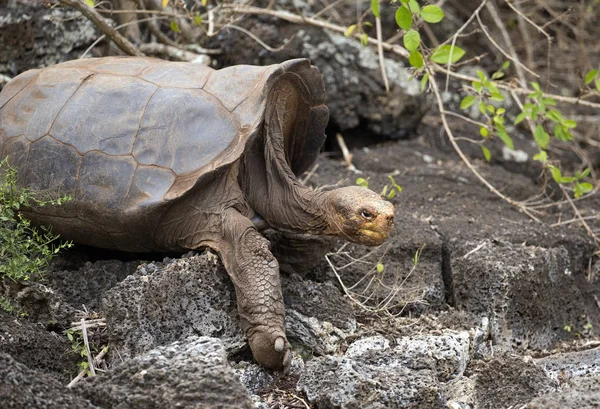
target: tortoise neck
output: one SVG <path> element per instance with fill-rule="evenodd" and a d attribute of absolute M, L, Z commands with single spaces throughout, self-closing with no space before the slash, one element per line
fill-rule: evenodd
<path fill-rule="evenodd" d="M 311 189 L 301 184 L 289 167 L 287 163 L 283 149 L 274 146 L 268 141 L 258 141 L 247 151 L 242 160 L 239 175 L 239 181 L 247 201 L 254 210 L 272 227 L 279 230 L 291 232 L 314 234 L 329 234 L 329 220 L 330 216 L 328 196 L 329 192 L 318 189 Z"/>

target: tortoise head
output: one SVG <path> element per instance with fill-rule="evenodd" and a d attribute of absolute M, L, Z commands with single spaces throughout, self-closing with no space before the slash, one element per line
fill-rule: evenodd
<path fill-rule="evenodd" d="M 381 245 L 387 238 L 393 228 L 394 220 L 394 206 L 379 195 L 369 189 L 357 186 L 350 186 L 329 191 L 327 196 L 330 228 L 335 234 L 355 243 L 371 246 Z"/>

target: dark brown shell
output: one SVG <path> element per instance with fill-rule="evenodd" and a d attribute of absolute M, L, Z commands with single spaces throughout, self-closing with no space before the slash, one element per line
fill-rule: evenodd
<path fill-rule="evenodd" d="M 123 211 L 144 206 L 157 205 L 178 198 L 191 188 L 206 174 L 237 160 L 263 121 L 270 87 L 281 76 L 292 76 L 302 89 L 308 111 L 290 141 L 286 141 L 287 157 L 293 171 L 298 174 L 307 169 L 314 160 L 324 140 L 324 129 L 328 116 L 324 103 L 325 92 L 321 75 L 305 60 L 294 60 L 266 67 L 238 66 L 217 70 L 197 64 L 170 62 L 148 58 L 111 57 L 94 59 L 77 60 L 38 70 L 30 70 L 18 76 L 8 83 L 0 94 L 0 157 L 8 156 L 10 163 L 18 168 L 22 184 L 39 191 L 49 191 L 73 194 L 81 201 L 93 202 L 96 207 Z"/>

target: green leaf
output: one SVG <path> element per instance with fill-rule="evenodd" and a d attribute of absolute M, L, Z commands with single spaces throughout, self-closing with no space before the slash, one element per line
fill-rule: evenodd
<path fill-rule="evenodd" d="M 481 148 L 484 156 L 487 162 L 490 162 L 491 158 L 491 154 L 488 148 L 482 145 Z"/>
<path fill-rule="evenodd" d="M 496 130 L 498 136 L 503 142 L 506 146 L 512 150 L 514 150 L 514 144 L 511 137 L 508 134 L 505 130 L 498 129 L 497 132 Z"/>
<path fill-rule="evenodd" d="M 504 62 L 501 67 L 501 70 L 505 70 L 504 71 L 510 67 L 510 61 L 508 60 Z"/>
<path fill-rule="evenodd" d="M 95 5 L 94 0 L 84 0 L 85 2 L 89 7 L 94 8 Z"/>
<path fill-rule="evenodd" d="M 428 5 L 423 7 L 421 11 L 421 18 L 428 23 L 438 23 L 444 19 L 444 13 L 440 7 L 433 5 Z"/>
<path fill-rule="evenodd" d="M 588 168 L 587 168 L 582 172 L 581 177 L 583 178 L 587 177 L 590 173 L 590 169 Z"/>
<path fill-rule="evenodd" d="M 577 122 L 573 120 L 564 120 L 566 121 L 562 121 L 562 125 L 569 129 L 575 128 L 577 126 Z"/>
<path fill-rule="evenodd" d="M 371 0 L 371 9 L 373 13 L 376 18 L 380 18 L 380 11 L 379 4 L 379 0 Z"/>
<path fill-rule="evenodd" d="M 485 75 L 482 70 L 477 70 L 476 73 L 478 77 L 481 81 L 482 83 L 486 83 L 487 81 L 487 79 Z"/>
<path fill-rule="evenodd" d="M 404 30 L 407 31 L 412 27 L 412 15 L 407 7 L 401 6 L 396 11 L 395 17 L 397 25 Z"/>
<path fill-rule="evenodd" d="M 384 266 L 381 262 L 378 262 L 376 266 L 377 273 L 381 274 L 384 270 L 385 267 Z"/>
<path fill-rule="evenodd" d="M 562 175 L 560 169 L 556 167 L 553 166 L 550 168 L 552 176 L 556 183 L 562 183 Z"/>
<path fill-rule="evenodd" d="M 415 0 L 409 0 L 408 2 L 408 6 L 411 12 L 414 14 L 418 15 L 420 12 L 420 8 L 418 2 Z"/>
<path fill-rule="evenodd" d="M 195 15 L 194 20 L 194 25 L 196 26 L 200 26 L 202 22 L 202 17 L 199 13 Z"/>
<path fill-rule="evenodd" d="M 353 34 L 357 27 L 357 25 L 355 24 L 351 25 L 346 29 L 346 30 L 344 34 L 345 37 L 349 37 Z"/>
<path fill-rule="evenodd" d="M 542 149 L 539 153 L 533 156 L 533 160 L 539 161 L 543 163 L 546 163 L 547 161 L 547 152 L 543 150 Z"/>
<path fill-rule="evenodd" d="M 485 127 L 481 126 L 480 129 L 480 135 L 485 138 L 487 138 L 489 135 L 489 130 Z"/>
<path fill-rule="evenodd" d="M 483 84 L 481 82 L 475 81 L 471 83 L 477 92 L 481 92 L 483 89 Z"/>
<path fill-rule="evenodd" d="M 410 53 L 409 58 L 409 63 L 414 67 L 418 69 L 422 67 L 424 63 L 423 57 L 419 51 L 414 51 Z"/>
<path fill-rule="evenodd" d="M 420 37 L 419 33 L 415 30 L 410 29 L 404 36 L 403 39 L 404 45 L 408 51 L 412 52 L 417 51 L 418 48 L 421 40 Z"/>
<path fill-rule="evenodd" d="M 596 78 L 595 83 L 597 89 L 600 93 L 600 78 Z"/>
<path fill-rule="evenodd" d="M 538 124 L 535 129 L 534 134 L 534 138 L 536 142 L 542 149 L 546 149 L 550 141 L 550 135 L 545 131 L 544 127 L 540 124 Z"/>
<path fill-rule="evenodd" d="M 580 184 L 575 184 L 574 193 L 574 197 L 577 198 L 581 197 L 583 194 L 583 192 L 581 188 Z"/>
<path fill-rule="evenodd" d="M 579 187 L 580 186 L 582 193 L 587 193 L 593 190 L 594 186 L 590 183 L 586 183 L 578 183 Z"/>
<path fill-rule="evenodd" d="M 504 96 L 498 91 L 496 91 L 491 93 L 490 99 L 497 102 L 501 102 L 504 101 Z"/>
<path fill-rule="evenodd" d="M 487 106 L 484 102 L 480 102 L 478 106 L 479 108 L 479 110 L 482 115 L 486 115 L 487 114 L 486 110 L 486 106 Z"/>
<path fill-rule="evenodd" d="M 477 100 L 477 97 L 472 95 L 468 95 L 464 97 L 461 102 L 460 107 L 463 110 L 465 110 L 469 108 L 473 105 L 474 105 Z"/>
<path fill-rule="evenodd" d="M 363 33 L 360 40 L 362 45 L 364 46 L 368 45 L 368 41 L 369 39 L 368 34 L 364 33 Z"/>
<path fill-rule="evenodd" d="M 585 77 L 585 84 L 587 85 L 591 83 L 597 77 L 600 72 L 599 70 L 595 69 L 588 72 Z"/>
<path fill-rule="evenodd" d="M 425 74 L 421 80 L 420 89 L 421 92 L 425 92 L 424 91 L 428 83 L 429 77 L 429 73 L 425 73 Z"/>
<path fill-rule="evenodd" d="M 170 29 L 174 32 L 177 33 L 181 33 L 181 31 L 177 22 L 175 21 L 171 21 L 170 25 Z"/>
<path fill-rule="evenodd" d="M 502 73 L 504 72 L 498 71 L 494 73 L 493 74 L 491 78 L 494 80 L 502 78 L 506 74 Z"/>
<path fill-rule="evenodd" d="M 540 86 L 537 82 L 531 82 L 532 87 L 539 93 L 541 93 L 542 92 Z"/>
<path fill-rule="evenodd" d="M 560 112 L 559 112 L 556 110 L 549 110 L 546 114 L 547 118 L 555 122 L 560 123 L 564 121 L 564 119 Z"/>
<path fill-rule="evenodd" d="M 431 56 L 431 60 L 439 64 L 448 64 L 449 62 L 454 63 L 458 62 L 465 54 L 464 50 L 457 46 L 452 47 L 451 45 L 444 45 L 435 49 Z"/>
<path fill-rule="evenodd" d="M 356 180 L 356 185 L 363 187 L 368 188 L 368 180 L 364 178 L 361 177 Z"/>

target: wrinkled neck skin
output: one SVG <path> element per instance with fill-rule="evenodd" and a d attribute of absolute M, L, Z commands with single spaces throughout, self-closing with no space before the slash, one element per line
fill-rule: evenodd
<path fill-rule="evenodd" d="M 332 216 L 327 191 L 310 189 L 301 184 L 288 166 L 283 145 L 283 138 L 278 126 L 270 129 L 266 125 L 263 131 L 264 137 L 259 137 L 251 148 L 247 151 L 242 160 L 242 168 L 240 172 L 240 184 L 245 195 L 247 201 L 257 214 L 265 220 L 270 227 L 286 232 L 330 235 L 338 233 L 336 228 L 331 224 Z"/>

